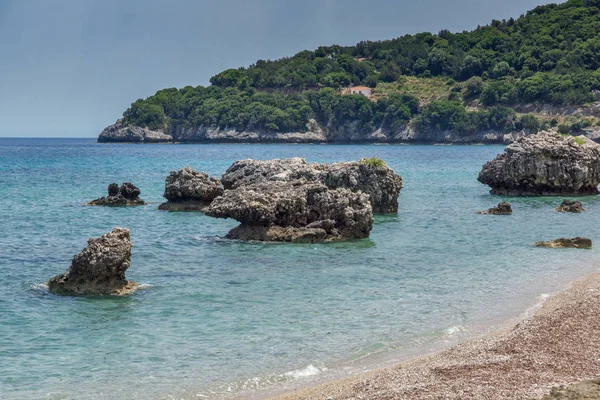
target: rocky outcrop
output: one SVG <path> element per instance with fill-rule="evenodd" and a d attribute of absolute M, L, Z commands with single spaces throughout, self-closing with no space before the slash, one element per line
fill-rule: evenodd
<path fill-rule="evenodd" d="M 131 293 L 137 288 L 139 284 L 127 280 L 124 273 L 130 266 L 132 244 L 130 240 L 130 233 L 128 229 L 116 227 L 111 232 L 96 239 L 92 238 L 88 240 L 88 246 L 80 253 L 74 257 L 71 265 L 64 274 L 51 278 L 47 284 L 50 292 L 63 295 L 126 295 Z"/>
<path fill-rule="evenodd" d="M 595 400 L 600 399 L 600 379 L 596 378 L 597 379 L 575 383 L 568 386 L 560 386 L 553 388 L 549 394 L 541 398 L 541 400 Z"/>
<path fill-rule="evenodd" d="M 491 187 L 491 193 L 497 195 L 530 196 L 559 195 L 585 195 L 598 194 L 598 186 L 600 182 L 600 146 L 587 138 L 579 137 L 565 136 L 550 132 L 541 133 L 517 139 L 514 143 L 506 147 L 504 152 L 485 165 L 479 175 L 478 180 Z"/>
<path fill-rule="evenodd" d="M 544 242 L 538 242 L 533 245 L 537 247 L 556 248 L 571 248 L 592 249 L 592 241 L 589 239 L 581 237 L 577 237 L 575 238 L 563 238 L 555 240 Z"/>
<path fill-rule="evenodd" d="M 219 179 L 213 177 L 209 177 L 208 174 L 198 172 L 188 166 L 178 171 L 172 171 L 167 177 L 165 181 L 165 190 L 163 195 L 168 201 L 159 206 L 159 210 L 178 211 L 204 211 L 215 198 L 223 194 L 223 187 Z"/>
<path fill-rule="evenodd" d="M 268 181 L 239 187 L 231 190 L 226 190 L 222 196 L 215 199 L 205 213 L 215 218 L 233 218 L 242 224 L 228 233 L 227 237 L 231 239 L 265 241 L 294 242 L 307 242 L 312 243 L 368 237 L 372 228 L 373 220 L 372 209 L 366 194 L 345 189 L 330 189 L 322 184 L 300 179 L 292 182 Z"/>
<path fill-rule="evenodd" d="M 494 207 L 484 211 L 479 212 L 478 214 L 487 215 L 512 215 L 512 207 L 510 203 L 506 202 L 500 202 L 497 207 Z"/>
<path fill-rule="evenodd" d="M 585 211 L 580 201 L 568 200 L 564 200 L 559 207 L 556 208 L 555 211 L 560 212 L 581 213 Z"/>
<path fill-rule="evenodd" d="M 330 189 L 345 188 L 355 192 L 359 191 L 369 195 L 372 206 L 373 212 L 379 214 L 398 213 L 398 199 L 402 184 L 402 178 L 382 162 L 373 162 L 373 160 L 362 160 L 358 162 L 348 162 L 329 164 L 308 164 L 304 159 L 298 158 L 290 159 L 261 161 L 248 159 L 235 162 L 226 172 L 221 179 L 225 189 L 232 189 L 264 182 L 289 182 L 301 179 L 311 182 L 316 182 L 324 184 Z"/>
<path fill-rule="evenodd" d="M 156 131 L 141 127 L 124 125 L 121 119 L 116 122 L 116 123 L 105 128 L 98 137 L 98 142 L 102 143 L 127 142 L 158 143 L 172 142 L 174 138 L 170 135 L 167 135 L 160 131 Z"/>
<path fill-rule="evenodd" d="M 111 183 L 108 187 L 108 196 L 99 198 L 88 203 L 88 205 L 97 206 L 132 206 L 143 205 L 145 204 L 144 200 L 140 199 L 139 196 L 142 192 L 136 186 L 129 182 L 125 182 L 120 188 L 117 183 Z"/>

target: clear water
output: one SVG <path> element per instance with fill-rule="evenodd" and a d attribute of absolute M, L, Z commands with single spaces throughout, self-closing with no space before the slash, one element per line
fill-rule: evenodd
<path fill-rule="evenodd" d="M 0 395 L 1 399 L 155 399 L 220 397 L 301 380 L 308 376 L 347 367 L 373 353 L 404 354 L 424 344 L 438 343 L 457 333 L 519 315 L 545 294 L 595 269 L 598 251 L 538 249 L 530 246 L 534 241 L 580 235 L 599 240 L 600 198 L 583 198 L 587 212 L 581 215 L 553 213 L 560 198 L 512 198 L 514 216 L 502 217 L 476 215 L 503 199 L 490 196 L 486 187 L 475 181 L 481 165 L 503 149 L 499 146 L 389 146 L 337 145 L 99 145 L 90 140 L 40 140 L 0 139 L 0 278 Z M 329 162 L 376 156 L 384 159 L 405 178 L 399 216 L 378 216 L 370 239 L 329 245 L 248 244 L 220 239 L 237 223 L 193 213 L 158 212 L 166 174 L 187 165 L 220 176 L 234 160 L 246 158 L 266 159 L 302 156 L 310 161 Z M 75 298 L 54 296 L 44 291 L 43 282 L 68 268 L 72 257 L 84 248 L 87 238 L 109 232 L 115 225 L 131 228 L 134 251 L 128 277 L 147 286 L 129 298 Z M 148 206 L 120 209 L 82 206 L 85 202 L 105 194 L 107 183 L 131 181 L 140 187 Z"/>

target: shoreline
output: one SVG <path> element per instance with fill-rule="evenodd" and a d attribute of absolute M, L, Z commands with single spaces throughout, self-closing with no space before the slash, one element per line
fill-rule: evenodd
<path fill-rule="evenodd" d="M 470 338 L 439 351 L 418 356 L 390 366 L 385 363 L 371 371 L 327 381 L 298 383 L 297 387 L 280 388 L 273 391 L 239 394 L 246 398 L 277 400 L 318 399 L 416 399 L 537 399 L 549 394 L 553 387 L 573 384 L 595 378 L 600 374 L 600 360 L 595 349 L 600 346 L 600 318 L 596 318 L 596 312 L 600 307 L 600 270 L 575 281 L 547 298 L 533 313 L 515 324 L 515 318 L 506 324 L 506 328 L 484 335 Z"/>

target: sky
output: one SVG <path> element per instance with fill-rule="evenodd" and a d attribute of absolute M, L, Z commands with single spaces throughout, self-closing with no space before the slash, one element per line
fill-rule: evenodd
<path fill-rule="evenodd" d="M 275 59 L 323 45 L 353 45 L 362 40 L 383 40 L 409 33 L 470 30 L 493 20 L 517 16 L 549 0 L 229 0 L 0 0 L 0 137 L 95 137 L 108 125 L 115 122 L 134 100 L 150 96 L 161 88 L 208 85 L 211 76 L 225 69 L 246 66 L 259 59 Z"/>

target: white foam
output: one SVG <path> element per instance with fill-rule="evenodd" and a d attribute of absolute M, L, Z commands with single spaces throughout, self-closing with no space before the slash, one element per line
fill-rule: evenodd
<path fill-rule="evenodd" d="M 445 334 L 448 336 L 453 336 L 458 334 L 464 331 L 465 329 L 464 327 L 460 325 L 456 325 L 448 328 L 445 330 Z"/>
<path fill-rule="evenodd" d="M 295 370 L 284 373 L 283 376 L 289 377 L 295 379 L 303 378 L 316 375 L 327 369 L 325 368 L 320 369 L 311 364 L 306 367 L 302 369 Z"/>

